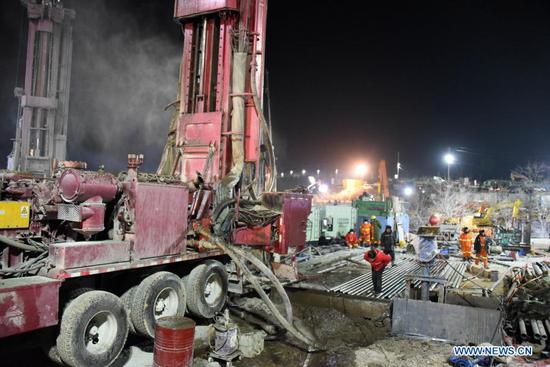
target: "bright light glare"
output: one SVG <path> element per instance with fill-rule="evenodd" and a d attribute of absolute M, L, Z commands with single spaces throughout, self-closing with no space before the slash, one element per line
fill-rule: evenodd
<path fill-rule="evenodd" d="M 448 165 L 451 165 L 455 163 L 455 156 L 453 154 L 449 153 L 446 153 L 443 158 L 445 163 Z"/>
<path fill-rule="evenodd" d="M 327 193 L 329 188 L 327 184 L 321 184 L 318 189 L 320 193 Z"/>
<path fill-rule="evenodd" d="M 302 175 L 305 175 L 307 171 L 304 169 L 302 169 Z"/>
<path fill-rule="evenodd" d="M 404 192 L 405 197 L 406 196 L 410 196 L 414 193 L 414 189 L 411 187 L 405 187 L 403 192 Z"/>
<path fill-rule="evenodd" d="M 315 177 L 311 176 L 308 176 L 308 180 L 311 185 L 315 184 L 316 182 L 316 181 Z"/>
<path fill-rule="evenodd" d="M 367 165 L 363 163 L 360 163 L 355 166 L 355 174 L 358 176 L 362 177 L 366 175 L 368 170 L 368 169 Z"/>

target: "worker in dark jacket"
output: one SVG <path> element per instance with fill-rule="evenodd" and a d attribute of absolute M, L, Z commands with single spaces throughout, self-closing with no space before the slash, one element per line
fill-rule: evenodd
<path fill-rule="evenodd" d="M 395 245 L 395 237 L 393 232 L 391 226 L 387 225 L 384 232 L 382 234 L 380 239 L 381 245 L 383 251 L 385 255 L 390 255 L 391 259 L 392 266 L 394 265 L 395 261 L 395 253 L 394 249 Z"/>
<path fill-rule="evenodd" d="M 479 265 L 481 259 L 483 263 L 484 268 L 488 268 L 489 240 L 488 242 L 485 234 L 485 230 L 480 230 L 478 235 L 475 239 L 474 244 L 474 250 L 476 255 L 475 264 Z"/>
<path fill-rule="evenodd" d="M 391 261 L 391 257 L 385 254 L 381 251 L 373 247 L 368 251 L 364 253 L 364 259 L 371 265 L 372 279 L 373 287 L 375 295 L 377 295 L 382 292 L 382 275 L 385 268 Z"/>

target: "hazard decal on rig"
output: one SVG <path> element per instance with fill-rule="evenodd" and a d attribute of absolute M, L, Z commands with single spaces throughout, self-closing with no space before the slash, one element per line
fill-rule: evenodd
<path fill-rule="evenodd" d="M 20 210 L 20 214 L 21 218 L 28 218 L 29 214 L 29 208 L 26 206 L 22 206 Z"/>

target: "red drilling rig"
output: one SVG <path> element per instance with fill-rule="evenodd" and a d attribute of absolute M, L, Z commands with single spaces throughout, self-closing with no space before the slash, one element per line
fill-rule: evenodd
<path fill-rule="evenodd" d="M 190 314 L 202 318 L 212 318 L 225 307 L 228 292 L 242 293 L 253 285 L 265 301 L 270 302 L 247 264 L 252 264 L 269 277 L 286 302 L 286 315 L 282 315 L 270 304 L 280 323 L 296 336 L 307 342 L 291 325 L 292 313 L 286 294 L 269 269 L 284 267 L 273 261 L 275 254 L 288 254 L 301 249 L 305 242 L 306 220 L 311 208 L 311 198 L 308 194 L 276 192 L 276 167 L 270 131 L 262 111 L 267 0 L 175 0 L 174 18 L 181 25 L 184 36 L 178 95 L 166 145 L 158 172 L 151 174 L 138 172 L 144 156 L 133 154 L 128 155 L 128 170 L 117 175 L 101 171 L 87 171 L 84 163 L 70 161 L 58 162 L 51 179 L 21 172 L 0 172 L 0 338 L 42 329 L 44 345 L 53 359 L 71 366 L 108 366 L 121 353 L 129 331 L 153 338 L 155 320 L 162 316 Z M 35 4 L 42 7 L 41 16 L 46 20 L 54 3 L 44 0 Z M 259 249 L 257 258 L 250 253 L 251 248 Z"/>

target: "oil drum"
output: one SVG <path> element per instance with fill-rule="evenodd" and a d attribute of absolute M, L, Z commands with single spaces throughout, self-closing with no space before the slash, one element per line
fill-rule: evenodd
<path fill-rule="evenodd" d="M 157 320 L 155 328 L 154 353 L 154 367 L 191 367 L 193 360 L 194 334 L 195 328 L 195 322 L 191 319 L 181 316 L 170 316 L 164 317 Z"/>

